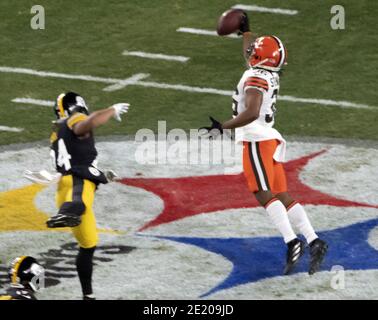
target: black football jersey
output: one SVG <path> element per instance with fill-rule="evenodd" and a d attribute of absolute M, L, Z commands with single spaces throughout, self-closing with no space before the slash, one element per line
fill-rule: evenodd
<path fill-rule="evenodd" d="M 90 180 L 96 183 L 107 183 L 103 173 L 97 169 L 95 164 L 97 155 L 98 154 L 95 145 L 95 140 L 92 132 L 86 137 L 77 136 L 72 129 L 75 124 L 86 119 L 87 115 L 80 113 L 76 113 L 66 119 L 61 120 L 56 123 L 55 129 L 50 138 L 51 144 L 51 152 L 56 170 L 63 175 L 71 174 L 81 178 Z"/>

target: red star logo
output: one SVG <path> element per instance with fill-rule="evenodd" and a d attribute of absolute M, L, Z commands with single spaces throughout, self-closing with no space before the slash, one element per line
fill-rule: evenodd
<path fill-rule="evenodd" d="M 142 188 L 159 196 L 164 202 L 164 209 L 157 217 L 143 226 L 140 231 L 145 229 L 191 216 L 199 214 L 229 209 L 246 208 L 251 208 L 258 207 L 259 205 L 249 190 L 243 173 L 233 175 L 217 175 L 175 178 L 124 178 L 119 181 L 126 185 Z M 299 176 L 301 171 L 310 160 L 324 153 L 327 150 L 323 150 L 285 163 L 288 185 L 288 189 L 293 198 L 304 204 L 325 205 L 344 207 L 363 207 L 378 208 L 377 206 L 346 200 L 334 197 L 313 189 L 300 181 Z"/>

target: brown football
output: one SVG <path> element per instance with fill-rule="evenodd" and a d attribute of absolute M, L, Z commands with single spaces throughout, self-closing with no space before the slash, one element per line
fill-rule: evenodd
<path fill-rule="evenodd" d="M 225 11 L 219 18 L 217 28 L 217 34 L 223 36 L 228 35 L 235 32 L 239 30 L 242 19 L 243 13 L 243 11 L 239 9 L 232 9 Z"/>

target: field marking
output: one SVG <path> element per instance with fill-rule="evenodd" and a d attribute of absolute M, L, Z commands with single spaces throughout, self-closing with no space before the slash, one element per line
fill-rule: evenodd
<path fill-rule="evenodd" d="M 28 98 L 15 98 L 12 100 L 11 101 L 15 103 L 30 104 L 42 106 L 53 107 L 55 103 L 54 102 L 54 101 L 43 100 Z"/>
<path fill-rule="evenodd" d="M 0 67 L 0 72 L 9 73 L 26 74 L 38 76 L 43 77 L 49 77 L 67 79 L 79 80 L 88 81 L 108 83 L 112 84 L 117 83 L 118 83 L 123 80 L 122 79 L 118 79 L 98 77 L 87 75 L 76 75 L 51 72 L 40 71 L 24 68 L 2 67 Z"/>
<path fill-rule="evenodd" d="M 222 95 L 229 96 L 233 94 L 233 91 L 222 90 L 211 88 L 196 87 L 178 84 L 172 84 L 153 82 L 141 81 L 137 83 L 137 85 L 147 87 L 157 88 L 164 89 L 169 89 L 181 91 L 200 93 L 208 93 Z"/>
<path fill-rule="evenodd" d="M 294 102 L 299 103 L 303 103 L 318 104 L 330 106 L 336 106 L 344 108 L 348 108 L 367 109 L 372 109 L 373 107 L 363 104 L 358 104 L 346 101 L 338 101 L 326 99 L 303 98 L 299 98 L 290 96 L 284 96 L 286 95 L 282 96 L 278 96 L 280 100 Z"/>
<path fill-rule="evenodd" d="M 191 58 L 183 56 L 169 55 L 157 53 L 150 53 L 138 51 L 130 51 L 124 50 L 126 51 L 123 51 L 122 55 L 127 56 L 133 56 L 150 59 L 157 59 L 171 61 L 186 62 Z"/>
<path fill-rule="evenodd" d="M 181 27 L 176 30 L 178 32 L 189 33 L 199 35 L 203 35 L 216 36 L 220 37 L 217 33 L 216 31 L 201 29 L 189 28 L 185 27 Z M 235 34 L 231 34 L 224 37 L 234 38 L 240 38 Z M 223 37 L 225 36 L 221 36 Z"/>
<path fill-rule="evenodd" d="M 250 5 L 238 4 L 231 7 L 234 9 L 239 9 L 249 11 L 261 12 L 268 13 L 281 14 L 290 15 L 294 15 L 298 14 L 299 11 L 295 10 L 284 9 L 278 8 L 270 8 L 253 5 Z"/>
<path fill-rule="evenodd" d="M 103 88 L 103 92 L 104 91 L 110 92 L 122 89 L 129 85 L 133 85 L 137 84 L 140 80 L 144 79 L 150 76 L 150 74 L 144 73 L 138 73 L 140 74 L 136 74 L 126 79 L 118 81 L 118 82 L 114 84 L 107 87 Z"/>
<path fill-rule="evenodd" d="M 128 85 L 132 85 L 164 89 L 169 89 L 181 91 L 214 94 L 226 96 L 231 96 L 234 91 L 216 89 L 212 88 L 196 87 L 178 84 L 172 84 L 153 82 L 144 81 L 140 80 L 146 78 L 150 74 L 142 74 L 144 73 L 137 74 L 127 79 L 120 79 L 96 77 L 87 75 L 74 75 L 51 72 L 39 71 L 30 69 L 6 67 L 0 67 L 0 72 L 7 73 L 25 74 L 42 77 L 47 77 L 71 79 L 104 83 L 108 83 L 115 84 L 102 89 L 106 91 L 114 91 L 123 88 Z M 292 97 L 294 96 L 279 95 L 278 100 L 287 101 L 298 103 L 318 104 L 320 105 L 335 106 L 349 108 L 370 109 L 375 107 L 363 104 L 359 104 L 347 101 L 338 101 L 326 99 L 304 98 Z"/>
<path fill-rule="evenodd" d="M 21 128 L 11 127 L 5 126 L 1 126 L 0 124 L 0 131 L 15 132 L 17 132 L 18 133 L 23 131 L 25 129 Z"/>

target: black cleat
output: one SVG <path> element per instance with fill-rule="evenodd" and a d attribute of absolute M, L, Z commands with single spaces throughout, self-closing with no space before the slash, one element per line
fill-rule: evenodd
<path fill-rule="evenodd" d="M 305 245 L 303 241 L 297 238 L 295 239 L 294 239 L 288 243 L 287 242 L 288 247 L 287 254 L 287 260 L 286 265 L 284 270 L 284 274 L 287 275 L 291 272 L 303 254 L 304 253 Z"/>
<path fill-rule="evenodd" d="M 325 255 L 326 255 L 328 248 L 328 246 L 326 242 L 318 238 L 314 240 L 309 244 L 310 248 L 310 263 L 309 274 L 311 275 L 318 271 L 323 260 Z"/>
<path fill-rule="evenodd" d="M 48 228 L 54 228 L 71 227 L 75 227 L 81 224 L 81 218 L 80 216 L 70 215 L 61 214 L 57 214 L 49 219 L 46 223 Z"/>

